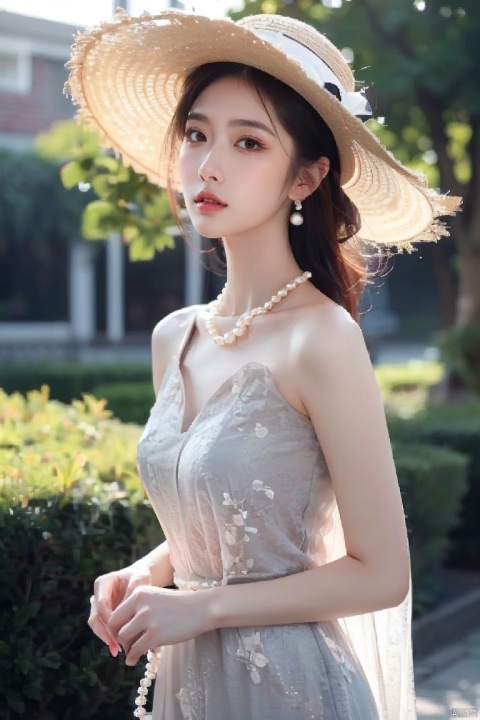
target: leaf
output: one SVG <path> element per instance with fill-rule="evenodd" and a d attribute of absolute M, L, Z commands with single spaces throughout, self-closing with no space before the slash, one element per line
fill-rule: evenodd
<path fill-rule="evenodd" d="M 6 695 L 6 699 L 9 706 L 14 710 L 19 713 L 23 714 L 25 710 L 25 706 L 23 701 L 20 695 L 16 692 L 8 691 Z"/>
<path fill-rule="evenodd" d="M 44 667 L 56 669 L 60 667 L 61 663 L 61 658 L 59 654 L 55 652 L 52 652 L 44 656 L 37 659 L 38 664 Z"/>
<path fill-rule="evenodd" d="M 120 167 L 122 167 L 119 161 L 113 157 L 105 155 L 98 158 L 95 163 L 96 167 L 100 169 L 103 169 L 109 173 L 117 173 Z"/>
<path fill-rule="evenodd" d="M 67 189 L 71 189 L 85 180 L 85 170 L 75 161 L 70 161 L 61 168 L 60 174 L 63 185 Z"/>
<path fill-rule="evenodd" d="M 86 129 L 73 120 L 54 122 L 46 132 L 41 133 L 36 137 L 34 145 L 36 153 L 44 159 L 52 161 L 61 161 L 73 155 L 76 148 L 87 149 L 91 154 L 99 151 L 99 149 L 97 133 Z"/>
<path fill-rule="evenodd" d="M 15 630 L 19 630 L 20 628 L 24 627 L 29 620 L 36 616 L 40 607 L 40 602 L 32 602 L 31 604 L 25 605 L 18 610 L 15 614 L 13 620 L 13 625 Z"/>
<path fill-rule="evenodd" d="M 172 235 L 165 233 L 155 236 L 154 244 L 157 251 L 162 251 L 167 248 L 171 249 L 175 249 L 175 241 Z"/>
<path fill-rule="evenodd" d="M 10 657 L 12 656 L 12 651 L 10 647 L 5 641 L 1 640 L 0 641 L 0 654 Z"/>
<path fill-rule="evenodd" d="M 134 240 L 139 236 L 139 228 L 134 225 L 128 225 L 123 228 L 122 232 L 123 238 L 125 242 L 129 243 Z"/>
<path fill-rule="evenodd" d="M 88 204 L 85 209 L 82 220 L 82 232 L 85 238 L 95 240 L 108 238 L 109 234 L 118 230 L 121 223 L 122 213 L 111 203 L 103 200 L 99 200 Z"/>
<path fill-rule="evenodd" d="M 151 260 L 155 255 L 155 246 L 149 242 L 147 238 L 142 235 L 132 240 L 129 246 L 129 258 L 133 261 L 140 261 Z"/>

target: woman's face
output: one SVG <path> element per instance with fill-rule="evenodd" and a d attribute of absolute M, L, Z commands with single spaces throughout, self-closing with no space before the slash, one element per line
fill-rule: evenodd
<path fill-rule="evenodd" d="M 275 121 L 275 128 L 255 91 L 235 77 L 227 77 L 217 81 L 204 90 L 193 104 L 188 117 L 179 157 L 179 171 L 186 207 L 192 222 L 197 231 L 206 237 L 229 237 L 277 226 L 286 231 L 288 217 L 291 211 L 290 186 L 285 184 L 294 150 L 292 139 L 276 120 L 273 108 L 267 108 Z"/>

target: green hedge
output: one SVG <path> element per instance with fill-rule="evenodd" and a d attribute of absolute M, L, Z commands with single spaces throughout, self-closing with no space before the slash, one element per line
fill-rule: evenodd
<path fill-rule="evenodd" d="M 397 473 L 403 500 L 409 537 L 415 615 L 421 612 L 436 602 L 439 589 L 437 585 L 438 572 L 449 547 L 448 532 L 457 525 L 462 500 L 467 489 L 467 476 L 469 459 L 464 455 L 447 449 L 425 444 L 394 442 L 392 445 Z"/>
<path fill-rule="evenodd" d="M 398 364 L 383 364 L 375 366 L 375 372 L 380 388 L 385 395 L 398 392 L 406 392 L 422 388 L 427 388 L 439 382 L 442 378 L 444 374 L 444 368 L 442 364 L 434 361 L 410 361 L 410 362 Z"/>
<path fill-rule="evenodd" d="M 0 393 L 0 627 L 0 704 L 3 720 L 91 720 L 101 717 L 107 720 L 128 720 L 132 715 L 134 694 L 142 668 L 126 668 L 122 657 L 114 659 L 86 625 L 93 582 L 98 575 L 127 565 L 164 540 L 135 471 L 135 449 L 141 429 L 109 419 L 104 403 L 89 396 L 68 406 L 49 400 L 46 387 L 25 397 Z M 466 460 L 457 454 L 442 449 L 395 442 L 394 452 L 407 518 L 411 548 L 415 613 L 420 613 L 435 601 L 435 573 L 447 548 L 446 532 L 456 523 L 456 514 L 465 485 Z"/>
<path fill-rule="evenodd" d="M 480 402 L 475 401 L 467 403 L 427 408 L 423 413 L 410 420 L 403 420 L 397 417 L 389 419 L 390 433 L 393 441 L 398 440 L 405 442 L 413 441 L 430 444 L 462 453 L 470 459 L 467 479 L 468 487 L 461 506 L 459 525 L 449 533 L 451 544 L 445 560 L 447 565 L 469 569 L 478 569 L 480 565 L 480 525 L 478 521 L 480 505 Z"/>
<path fill-rule="evenodd" d="M 93 395 L 98 398 L 106 400 L 108 407 L 115 416 L 124 422 L 132 423 L 136 423 L 140 425 L 145 425 L 149 416 L 150 410 L 154 404 L 155 398 L 152 382 L 151 380 L 144 383 L 114 383 L 98 386 L 93 389 Z"/>
<path fill-rule="evenodd" d="M 466 325 L 455 326 L 439 334 L 437 340 L 443 359 L 448 365 L 454 378 L 458 378 L 471 390 L 479 395 L 480 391 L 480 324 L 470 324 Z"/>
<path fill-rule="evenodd" d="M 105 646 L 91 631 L 86 623 L 94 579 L 100 574 L 126 566 L 164 540 L 154 514 L 148 503 L 135 471 L 135 449 L 141 429 L 110 420 L 103 404 L 89 397 L 68 407 L 48 400 L 48 391 L 44 387 L 41 392 L 30 392 L 27 401 L 19 395 L 10 396 L 0 393 L 0 637 L 0 704 L 2 720 L 91 720 L 101 717 L 107 720 L 129 720 L 133 714 L 135 693 L 143 667 L 125 667 L 123 655 L 113 660 Z"/>
<path fill-rule="evenodd" d="M 18 392 L 25 394 L 33 388 L 38 388 L 44 385 L 48 385 L 50 389 L 50 397 L 68 403 L 74 398 L 80 398 L 83 393 L 92 393 L 93 389 L 100 385 L 115 383 L 151 383 L 151 367 L 147 364 L 117 363 L 93 364 L 71 363 L 41 363 L 37 364 L 23 364 L 0 367 L 0 385 L 7 394 Z"/>

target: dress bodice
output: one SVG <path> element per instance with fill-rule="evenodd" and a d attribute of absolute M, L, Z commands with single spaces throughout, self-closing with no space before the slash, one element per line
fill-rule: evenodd
<path fill-rule="evenodd" d="M 288 404 L 278 390 L 268 367 L 256 362 L 248 362 L 223 383 L 209 399 L 185 432 L 181 431 L 185 403 L 183 380 L 178 358 L 172 355 L 156 401 L 138 447 L 139 470 L 154 509 L 168 541 L 176 579 L 180 581 L 233 582 L 269 578 L 305 571 L 321 548 L 318 524 L 319 518 L 326 518 L 333 508 L 334 497 L 324 459 L 309 418 Z"/>

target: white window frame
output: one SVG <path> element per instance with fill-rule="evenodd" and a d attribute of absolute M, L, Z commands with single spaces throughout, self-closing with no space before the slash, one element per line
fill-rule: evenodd
<path fill-rule="evenodd" d="M 30 94 L 32 87 L 32 50 L 31 45 L 28 41 L 21 39 L 14 39 L 10 37 L 0 36 L 0 53 L 13 56 L 17 61 L 17 76 L 13 82 L 8 81 L 0 76 L 0 92 L 9 92 L 22 95 Z"/>

